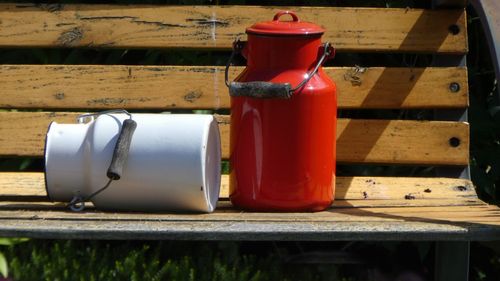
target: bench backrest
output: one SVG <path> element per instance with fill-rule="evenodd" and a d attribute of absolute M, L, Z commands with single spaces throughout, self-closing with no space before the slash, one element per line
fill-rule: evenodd
<path fill-rule="evenodd" d="M 279 8 L 248 6 L 145 6 L 0 4 L 0 48 L 87 48 L 152 49 L 179 54 L 183 52 L 209 51 L 221 57 L 214 66 L 196 62 L 189 65 L 22 65 L 0 65 L 0 108 L 5 110 L 0 111 L 0 156 L 43 157 L 44 137 L 49 121 L 73 122 L 80 112 L 117 108 L 124 108 L 132 111 L 152 111 L 193 112 L 189 110 L 205 109 L 218 114 L 222 135 L 223 157 L 228 158 L 229 136 L 229 97 L 224 81 L 223 67 L 233 40 L 239 36 L 245 40 L 245 28 L 258 21 L 269 20 Z M 339 54 L 338 66 L 325 68 L 338 85 L 338 105 L 341 110 L 337 134 L 339 163 L 352 165 L 367 164 L 434 166 L 463 170 L 469 163 L 469 125 L 459 118 L 468 105 L 467 69 L 453 62 L 467 52 L 466 14 L 463 9 L 441 10 L 373 8 L 291 7 L 302 19 L 324 26 L 327 31 L 323 40 L 331 42 Z M 408 57 L 408 67 L 393 67 L 384 64 L 367 68 L 342 65 L 349 54 L 368 52 L 380 58 L 380 53 L 397 53 Z M 436 119 L 432 121 L 379 119 L 384 114 L 394 115 L 393 110 L 403 117 L 414 109 L 429 110 Z M 424 67 L 417 67 L 412 63 L 418 58 L 435 60 Z M 234 67 L 229 75 L 234 78 L 243 67 Z"/>

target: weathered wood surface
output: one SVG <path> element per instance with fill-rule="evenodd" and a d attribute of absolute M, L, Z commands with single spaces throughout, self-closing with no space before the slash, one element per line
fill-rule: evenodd
<path fill-rule="evenodd" d="M 486 205 L 477 196 L 448 198 L 430 198 L 417 194 L 407 194 L 400 198 L 382 199 L 336 199 L 331 206 L 331 208 L 357 208 L 390 207 L 435 207 L 458 206 L 469 206 Z M 0 195 L 0 211 L 7 210 L 31 210 L 35 211 L 44 210 L 50 210 L 67 211 L 65 204 L 60 202 L 49 202 L 47 196 L 23 196 L 17 195 L 11 196 L 7 196 Z M 233 208 L 227 198 L 221 198 L 218 205 L 218 209 L 225 208 Z M 88 210 L 94 210 L 91 202 L 86 204 Z M 406 196 L 411 196 L 415 199 L 405 199 Z"/>
<path fill-rule="evenodd" d="M 338 200 L 349 200 L 353 201 L 358 200 L 369 202 L 375 207 L 379 204 L 389 204 L 391 200 L 399 205 L 398 201 L 406 202 L 406 205 L 421 202 L 428 202 L 434 204 L 439 201 L 441 205 L 446 204 L 446 199 L 455 200 L 457 204 L 467 204 L 468 200 L 473 200 L 478 198 L 472 184 L 469 180 L 448 178 L 422 178 L 400 177 L 337 177 L 336 184 L 335 198 Z M 35 172 L 4 172 L 0 174 L 0 201 L 8 201 L 14 199 L 28 201 L 26 198 L 39 197 L 39 201 L 47 200 L 43 173 Z M 229 179 L 228 175 L 222 175 L 221 182 L 220 199 L 227 200 L 229 196 Z M 339 206 L 345 206 L 345 203 L 335 203 Z"/>
<path fill-rule="evenodd" d="M 291 213 L 279 212 L 275 213 L 269 212 L 254 212 L 235 209 L 228 203 L 222 202 L 215 212 L 210 214 L 166 213 L 111 212 L 98 211 L 91 208 L 76 213 L 61 205 L 45 209 L 41 207 L 51 203 L 17 203 L 17 209 L 1 209 L 0 214 L 0 219 L 40 219 L 51 220 L 108 221 L 183 221 L 187 222 L 214 221 L 265 221 L 288 222 L 298 222 L 302 221 L 330 223 L 335 222 L 376 222 L 409 220 L 422 221 L 433 221 L 437 223 L 452 222 L 464 222 L 495 225 L 500 226 L 500 207 L 483 204 L 471 206 L 449 206 L 403 207 L 385 206 L 349 208 L 330 208 L 324 211 L 313 213 L 309 212 Z"/>
<path fill-rule="evenodd" d="M 45 238 L 106 239 L 156 239 L 233 240 L 409 240 L 496 240 L 500 234 L 500 211 L 498 207 L 484 205 L 477 206 L 359 208 L 336 208 L 317 213 L 257 213 L 234 210 L 219 210 L 212 214 L 150 214 L 128 213 L 104 213 L 92 211 L 77 214 L 66 211 L 11 211 L 5 210 L 0 212 L 0 235 Z"/>
<path fill-rule="evenodd" d="M 459 122 L 431 121 L 385 120 L 338 119 L 337 128 L 337 158 L 340 163 L 368 163 L 411 164 L 464 165 L 468 165 L 469 151 L 469 127 L 467 123 Z M 63 123 L 74 123 L 78 113 L 36 112 L 0 112 L 0 155 L 39 156 L 43 155 L 45 135 L 49 124 L 52 120 Z M 228 159 L 229 153 L 229 116 L 218 116 L 220 126 L 223 157 Z M 450 145 L 450 138 L 456 138 L 460 141 L 457 147 Z"/>
<path fill-rule="evenodd" d="M 229 108 L 229 94 L 224 82 L 224 67 L 210 66 L 145 66 L 97 65 L 0 65 L 0 82 L 2 86 L 0 100 L 0 108 L 41 108 L 50 109 L 54 108 L 77 109 L 82 108 L 91 109 L 114 108 L 141 109 L 192 109 Z M 354 68 L 325 68 L 328 75 L 337 83 L 339 108 L 463 108 L 468 106 L 468 85 L 466 68 Z M 230 77 L 234 78 L 244 68 L 235 66 Z M 455 92 L 450 90 L 451 83 L 458 83 L 459 89 Z"/>
<path fill-rule="evenodd" d="M 18 4 L 1 4 L 0 9 L 0 46 L 11 47 L 15 46 L 72 47 L 105 47 L 128 48 L 151 47 L 163 48 L 167 47 L 186 48 L 230 48 L 232 41 L 238 36 L 244 37 L 245 28 L 256 22 L 271 20 L 274 14 L 284 7 L 230 6 L 170 6 L 66 5 L 57 4 L 43 5 Z M 463 53 L 467 52 L 466 27 L 466 16 L 464 10 L 379 9 L 353 8 L 310 7 L 286 7 L 297 12 L 301 20 L 314 22 L 325 27 L 324 41 L 331 41 L 339 51 L 405 51 Z M 450 30 L 451 25 L 457 25 L 458 34 L 453 34 Z"/>
<path fill-rule="evenodd" d="M 460 198 L 432 199 L 423 198 L 415 199 L 371 199 L 335 200 L 331 206 L 332 209 L 357 208 L 406 207 L 439 207 L 462 206 L 478 206 L 486 204 L 478 198 L 470 198 L 458 197 Z M 14 197 L 6 197 L 0 198 L 0 213 L 7 210 L 23 210 L 24 213 L 29 210 L 34 211 L 60 211 L 64 212 L 68 211 L 66 203 L 58 202 L 48 202 L 46 197 L 25 197 L 16 196 Z M 226 209 L 232 211 L 233 207 L 227 199 L 221 199 L 216 207 L 220 210 Z M 92 203 L 86 203 L 86 209 L 90 212 L 95 211 Z"/>
<path fill-rule="evenodd" d="M 426 240 L 453 240 L 457 239 L 484 240 L 496 239 L 500 233 L 500 209 L 495 206 L 489 206 L 477 200 L 470 181 L 459 179 L 433 178 L 339 177 L 337 181 L 337 194 L 339 198 L 329 210 L 316 213 L 276 213 L 248 212 L 234 209 L 226 199 L 222 198 L 215 213 L 209 214 L 195 214 L 104 212 L 96 210 L 91 206 L 85 212 L 77 213 L 71 212 L 61 203 L 22 201 L 5 201 L 14 195 L 19 199 L 35 196 L 44 196 L 43 173 L 0 173 L 0 236 L 22 236 L 44 238 L 113 239 L 182 239 L 215 240 L 229 239 L 244 240 L 269 240 L 274 239 L 297 240 L 347 240 L 370 239 L 384 240 L 403 239 Z M 416 199 L 406 200 L 410 204 L 400 205 L 398 198 L 407 192 L 416 195 Z M 221 197 L 227 196 L 227 176 L 223 176 Z M 441 205 L 421 206 L 418 202 L 439 201 Z M 364 191 L 372 199 L 364 199 Z"/>

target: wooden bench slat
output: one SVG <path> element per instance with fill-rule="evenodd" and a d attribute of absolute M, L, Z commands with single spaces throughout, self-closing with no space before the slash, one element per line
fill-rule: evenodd
<path fill-rule="evenodd" d="M 432 199 L 427 199 L 423 198 L 418 200 L 392 199 L 383 199 L 379 200 L 375 199 L 357 200 L 337 200 L 332 204 L 331 208 L 335 209 L 342 208 L 369 208 L 392 207 L 436 207 L 459 206 L 472 206 L 485 205 L 485 203 L 479 199 L 475 198 Z M 1 213 L 7 210 L 25 210 L 39 211 L 43 210 L 48 211 L 69 211 L 65 203 L 54 203 L 41 200 L 38 198 L 26 197 L 28 198 L 18 197 L 12 198 L 6 197 L 4 201 L 0 201 L 0 218 L 2 217 Z M 231 208 L 228 210 L 233 210 L 233 206 L 226 200 L 221 200 L 217 206 L 217 208 Z M 87 211 L 94 212 L 95 210 L 91 203 L 86 203 Z M 183 219 L 181 216 L 179 219 Z"/>
<path fill-rule="evenodd" d="M 66 219 L 116 221 L 135 220 L 150 221 L 154 220 L 167 221 L 179 220 L 184 221 L 263 221 L 267 220 L 278 221 L 316 221 L 320 222 L 343 221 L 365 221 L 404 220 L 406 216 L 423 219 L 434 219 L 443 218 L 447 215 L 456 219 L 472 219 L 484 221 L 497 221 L 500 225 L 500 217 L 494 217 L 500 214 L 500 207 L 486 204 L 465 206 L 418 206 L 411 207 L 389 206 L 376 206 L 353 208 L 335 207 L 319 212 L 258 212 L 246 211 L 234 208 L 229 201 L 220 201 L 215 212 L 210 214 L 196 213 L 155 213 L 133 212 L 116 212 L 95 210 L 91 203 L 85 212 L 73 212 L 68 210 L 64 203 L 40 202 L 6 202 L 0 201 L 1 207 L 0 218 L 21 219 L 28 219 L 35 215 L 37 219 Z M 353 220 L 352 215 L 358 216 Z M 369 215 L 364 217 L 364 213 Z M 340 202 L 345 200 L 337 200 Z"/>
<path fill-rule="evenodd" d="M 405 200 L 405 196 L 410 195 L 415 198 L 407 201 L 411 203 L 423 200 L 437 200 L 450 199 L 457 200 L 461 199 L 466 200 L 477 199 L 476 193 L 472 184 L 469 180 L 449 178 L 423 178 L 401 177 L 337 177 L 336 182 L 336 200 L 361 200 L 365 201 L 386 200 Z M 7 197 L 19 196 L 17 197 L 36 196 L 45 197 L 46 193 L 43 173 L 37 172 L 0 172 L 0 201 Z M 226 199 L 229 197 L 229 175 L 222 175 L 221 184 L 220 199 Z"/>
<path fill-rule="evenodd" d="M 46 238 L 121 239 L 185 239 L 208 240 L 364 240 L 399 240 L 403 239 L 422 240 L 444 240 L 455 239 L 480 240 L 496 239 L 500 233 L 500 209 L 495 206 L 474 206 L 358 208 L 340 208 L 318 213 L 260 213 L 218 210 L 212 214 L 196 214 L 190 215 L 174 214 L 104 213 L 90 211 L 76 214 L 66 211 L 0 211 L 0 236 L 8 236 Z"/>
<path fill-rule="evenodd" d="M 115 212 L 98 211 L 91 207 L 82 212 L 72 212 L 62 203 L 0 202 L 0 219 L 28 219 L 33 218 L 51 220 L 66 220 L 71 219 L 83 221 L 90 221 L 94 220 L 107 221 L 163 221 L 167 222 L 174 221 L 247 221 L 306 222 L 325 222 L 362 221 L 366 222 L 377 221 L 403 220 L 409 217 L 420 219 L 439 220 L 446 219 L 446 215 L 450 216 L 450 221 L 474 221 L 483 223 L 494 222 L 500 226 L 500 218 L 492 216 L 500 215 L 500 208 L 483 203 L 479 205 L 433 206 L 413 206 L 407 207 L 391 206 L 349 207 L 333 207 L 321 212 L 302 212 L 298 213 L 274 212 L 254 212 L 237 209 L 232 207 L 229 202 L 221 202 L 215 212 L 210 214 L 168 213 Z M 428 213 L 421 213 L 425 209 Z M 338 202 L 347 202 L 341 200 Z"/>
<path fill-rule="evenodd" d="M 0 65 L 0 83 L 2 87 L 0 98 L 0 108 L 42 108 L 49 109 L 56 108 L 75 109 L 84 108 L 91 109 L 114 108 L 141 109 L 192 109 L 229 108 L 229 94 L 224 82 L 224 67 L 208 66 L 128 66 L 84 65 Z M 468 104 L 467 68 L 388 68 L 378 67 L 359 69 L 345 67 L 324 68 L 337 84 L 339 108 L 465 108 Z M 450 83 L 458 83 L 460 88 L 457 93 L 450 91 Z M 235 67 L 230 74 L 233 78 L 242 71 L 242 67 Z"/>
<path fill-rule="evenodd" d="M 469 156 L 469 127 L 467 123 L 461 122 L 428 121 L 339 119 L 337 126 L 337 141 L 338 145 L 337 158 L 340 163 L 366 163 L 452 165 L 467 165 Z M 49 124 L 53 120 L 63 123 L 74 123 L 78 113 L 36 112 L 0 112 L 0 155 L 35 156 L 43 156 L 45 135 Z M 229 151 L 229 116 L 218 116 L 220 126 L 223 157 L 228 159 Z M 451 147 L 449 138 L 458 138 L 461 144 L 457 147 Z"/>
<path fill-rule="evenodd" d="M 182 48 L 230 48 L 232 42 L 238 35 L 244 35 L 245 28 L 259 21 L 269 21 L 278 10 L 284 7 L 232 6 L 158 6 L 80 5 L 58 5 L 0 4 L 0 46 L 11 47 L 19 46 L 26 47 L 78 47 L 148 48 L 152 47 L 159 48 L 171 47 Z M 297 12 L 302 20 L 313 22 L 328 28 L 323 41 L 331 41 L 339 51 L 396 51 L 462 53 L 467 52 L 466 17 L 464 9 L 452 10 L 440 10 L 365 8 L 301 7 L 286 7 Z M 450 25 L 458 25 L 459 34 L 454 35 L 449 32 Z"/>

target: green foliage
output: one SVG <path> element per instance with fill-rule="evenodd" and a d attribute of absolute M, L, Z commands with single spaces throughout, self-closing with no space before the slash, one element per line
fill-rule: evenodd
<path fill-rule="evenodd" d="M 3 246 L 11 246 L 24 242 L 28 241 L 30 239 L 24 238 L 0 238 L 0 245 Z M 9 273 L 8 264 L 7 260 L 5 256 L 1 251 L 0 253 L 0 275 L 4 277 L 4 278 L 8 277 Z"/>
<path fill-rule="evenodd" d="M 11 246 L 28 241 L 30 240 L 27 238 L 0 238 L 0 245 L 7 246 Z"/>
<path fill-rule="evenodd" d="M 470 98 L 469 119 L 471 126 L 471 172 L 473 181 L 477 187 L 478 194 L 483 199 L 492 203 L 500 204 L 500 116 L 491 114 L 491 110 L 495 104 L 496 95 L 500 94 L 496 86 L 496 81 L 487 43 L 484 35 L 484 31 L 477 17 L 473 16 L 469 19 L 469 37 L 470 53 L 468 57 L 468 64 L 470 91 Z"/>
<path fill-rule="evenodd" d="M 270 254 L 263 256 L 247 255 L 240 252 L 237 243 L 223 242 L 219 243 L 183 242 L 117 242 L 95 241 L 45 241 L 37 240 L 9 248 L 8 255 L 12 276 L 16 280 L 76 280 L 80 281 L 97 280 L 210 280 L 218 281 L 227 280 L 327 280 L 336 277 L 336 270 L 334 266 L 324 267 L 304 266 L 291 268 L 285 265 L 277 256 Z"/>
<path fill-rule="evenodd" d="M 0 254 L 0 275 L 4 277 L 4 278 L 8 277 L 8 268 L 7 261 L 3 253 L 1 251 Z"/>

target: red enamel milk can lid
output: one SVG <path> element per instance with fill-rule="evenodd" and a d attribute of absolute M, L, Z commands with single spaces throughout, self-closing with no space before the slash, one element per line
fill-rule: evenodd
<path fill-rule="evenodd" d="M 322 35 L 325 31 L 322 27 L 312 23 L 300 21 L 298 17 L 294 12 L 290 11 L 279 11 L 274 17 L 272 21 L 259 22 L 246 29 L 246 33 L 250 34 L 269 35 Z M 292 21 L 281 21 L 280 18 L 284 15 L 289 15 L 292 17 Z"/>

